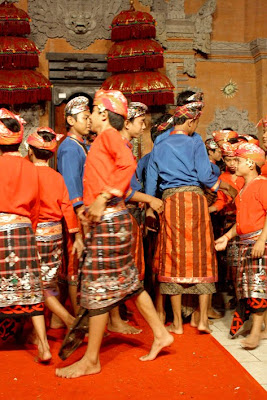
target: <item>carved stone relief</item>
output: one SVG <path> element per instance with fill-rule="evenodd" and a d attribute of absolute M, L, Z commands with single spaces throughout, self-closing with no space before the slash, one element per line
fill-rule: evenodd
<path fill-rule="evenodd" d="M 33 105 L 31 106 L 23 107 L 19 106 L 19 109 L 16 109 L 16 112 L 27 122 L 24 126 L 24 134 L 23 141 L 20 147 L 20 150 L 23 156 L 26 156 L 27 152 L 27 150 L 25 146 L 25 143 L 29 135 L 35 131 L 39 126 L 39 119 L 40 115 L 44 113 L 45 109 L 41 107 L 43 106 L 37 105 Z"/>
<path fill-rule="evenodd" d="M 231 106 L 225 110 L 217 109 L 216 108 L 214 121 L 207 127 L 207 136 L 211 136 L 213 131 L 218 130 L 225 128 L 230 127 L 234 130 L 246 134 L 252 134 L 257 135 L 257 130 L 254 124 L 249 121 L 248 112 L 247 110 L 240 110 L 233 106 Z"/>
<path fill-rule="evenodd" d="M 31 36 L 41 51 L 43 49 L 48 38 L 59 38 L 63 37 L 75 48 L 82 49 L 87 47 L 97 39 L 110 39 L 110 25 L 114 17 L 122 10 L 129 8 L 129 0 L 113 0 L 113 1 L 99 0 L 95 1 L 79 0 L 74 1 L 70 0 L 66 0 L 63 2 L 48 0 L 29 0 L 28 5 L 28 11 L 32 21 L 31 26 L 32 32 Z"/>

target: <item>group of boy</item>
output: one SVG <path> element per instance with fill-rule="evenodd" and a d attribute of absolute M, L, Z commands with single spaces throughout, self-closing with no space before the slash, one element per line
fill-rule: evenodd
<path fill-rule="evenodd" d="M 57 369 L 56 374 L 61 377 L 72 378 L 100 372 L 101 368 L 99 356 L 102 339 L 107 325 L 125 333 L 139 333 L 132 330 L 127 331 L 119 313 L 119 307 L 134 296 L 138 309 L 153 331 L 154 341 L 148 354 L 140 358 L 143 362 L 153 360 L 162 349 L 174 342 L 171 333 L 182 334 L 182 294 L 199 295 L 199 306 L 192 315 L 191 324 L 201 332 L 210 333 L 208 311 L 218 274 L 214 240 L 207 201 L 203 190 L 204 186 L 217 193 L 219 189 L 234 197 L 235 193 L 231 184 L 214 173 L 201 137 L 195 132 L 204 106 L 203 93 L 185 92 L 179 96 L 174 115 L 161 125 L 159 131 L 165 131 L 156 140 L 152 151 L 146 162 L 145 194 L 135 173 L 137 164 L 131 150 L 130 140 L 140 136 L 144 130 L 147 107 L 141 103 L 128 103 L 122 92 L 98 90 L 94 97 L 92 114 L 89 109 L 87 99 L 81 96 L 73 99 L 67 104 L 65 111 L 68 135 L 59 147 L 57 158 L 58 173 L 49 168 L 48 162 L 57 148 L 57 135 L 49 128 L 40 128 L 28 138 L 30 162 L 22 158 L 18 150 L 23 137 L 23 123 L 19 117 L 6 110 L 1 109 L 0 122 L 1 179 L 2 178 L 0 210 L 1 226 L 1 285 L 1 316 L 8 311 L 15 314 L 19 308 L 21 315 L 31 314 L 37 338 L 40 362 L 52 359 L 46 335 L 43 313 L 44 304 L 61 319 L 70 330 L 70 336 L 81 315 L 87 315 L 89 328 L 87 349 L 81 360 L 67 367 Z M 220 251 L 237 232 L 247 240 L 248 234 L 257 230 L 257 235 L 249 235 L 252 245 L 253 272 L 263 283 L 260 290 L 247 290 L 245 306 L 251 308 L 261 292 L 262 307 L 254 315 L 256 330 L 263 318 L 267 300 L 266 278 L 266 262 L 260 261 L 266 252 L 267 225 L 266 221 L 266 179 L 257 179 L 256 167 L 265 163 L 264 153 L 257 145 L 242 143 L 236 150 L 235 156 L 240 164 L 239 175 L 244 177 L 245 185 L 255 181 L 254 209 L 258 212 L 258 226 L 254 226 L 252 217 L 244 223 L 244 211 L 238 197 L 237 209 L 241 214 L 241 222 L 216 241 L 216 249 Z M 155 309 L 152 301 L 141 282 L 144 277 L 144 269 L 142 241 L 132 243 L 132 226 L 137 222 L 131 207 L 139 202 L 148 203 L 150 215 L 161 214 L 157 250 L 157 261 L 153 267 L 159 284 L 157 304 L 163 305 L 163 296 L 170 295 L 174 319 L 166 330 L 160 306 Z M 73 308 L 77 316 L 76 321 L 57 299 L 57 276 L 59 272 L 69 281 Z M 244 298 L 242 278 L 249 276 L 251 267 L 245 260 L 239 283 L 239 298 Z M 98 134 L 89 152 L 83 141 L 91 130 Z M 62 268 L 63 238 L 67 248 L 68 268 Z M 74 255 L 80 256 L 83 251 L 79 277 Z M 258 345 L 253 330 L 246 345 Z M 78 278 L 80 283 L 79 310 L 76 303 Z M 137 223 L 134 237 L 143 238 Z M 260 188 L 265 190 L 259 202 L 258 195 Z M 162 193 L 162 200 L 157 198 L 158 188 Z M 42 262 L 38 261 L 37 248 Z M 65 221 L 62 230 L 61 219 Z"/>

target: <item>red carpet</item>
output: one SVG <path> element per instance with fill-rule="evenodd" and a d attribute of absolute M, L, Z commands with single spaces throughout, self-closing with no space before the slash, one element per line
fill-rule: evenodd
<path fill-rule="evenodd" d="M 104 339 L 101 354 L 102 373 L 70 380 L 55 377 L 55 368 L 66 365 L 80 358 L 85 349 L 85 344 L 80 348 L 66 361 L 62 362 L 57 355 L 63 335 L 63 330 L 48 330 L 48 335 L 53 357 L 52 364 L 45 366 L 33 361 L 37 352 L 34 346 L 29 346 L 26 350 L 15 345 L 1 346 L 0 381 L 0 399 L 9 400 L 17 399 L 38 400 L 79 400 L 83 399 L 98 400 L 112 399 L 121 400 L 135 399 L 202 400 L 220 399 L 229 400 L 257 400 L 266 398 L 266 392 L 221 345 L 209 335 L 199 335 L 196 330 L 187 324 L 184 328 L 184 335 L 175 337 L 175 341 L 172 346 L 160 354 L 158 358 L 151 362 L 139 362 L 139 357 L 148 352 L 152 338 L 150 331 L 142 319 L 136 314 L 137 322 L 145 330 L 140 335 L 132 336 L 125 336 L 117 334 L 112 334 Z"/>

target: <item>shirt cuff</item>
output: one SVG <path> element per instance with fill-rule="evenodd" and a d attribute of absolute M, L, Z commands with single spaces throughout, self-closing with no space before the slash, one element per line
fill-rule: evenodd
<path fill-rule="evenodd" d="M 216 183 L 210 188 L 211 191 L 216 192 L 218 191 L 221 181 L 219 178 Z"/>

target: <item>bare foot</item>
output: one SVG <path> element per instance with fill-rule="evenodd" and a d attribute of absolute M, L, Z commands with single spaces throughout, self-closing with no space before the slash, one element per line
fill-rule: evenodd
<path fill-rule="evenodd" d="M 166 333 L 162 338 L 158 339 L 155 338 L 149 353 L 146 355 L 139 358 L 142 361 L 150 361 L 154 360 L 162 349 L 169 346 L 173 343 L 174 339 L 172 335 L 170 335 L 166 330 Z"/>
<path fill-rule="evenodd" d="M 48 343 L 46 344 L 48 345 L 42 345 L 42 344 L 39 340 L 38 345 L 38 361 L 41 363 L 45 363 L 43 364 L 49 363 L 52 357 Z"/>
<path fill-rule="evenodd" d="M 165 324 L 166 320 L 166 314 L 165 312 L 161 312 L 157 311 L 158 316 L 163 325 Z"/>
<path fill-rule="evenodd" d="M 265 331 L 262 331 L 260 335 L 260 339 L 267 339 L 267 330 L 263 330 Z"/>
<path fill-rule="evenodd" d="M 208 318 L 217 319 L 218 319 L 222 318 L 222 314 L 216 310 L 212 307 L 208 310 Z"/>
<path fill-rule="evenodd" d="M 190 325 L 193 327 L 198 327 L 199 319 L 199 313 L 200 312 L 196 311 L 192 313 L 191 318 Z"/>
<path fill-rule="evenodd" d="M 127 334 L 138 334 L 142 332 L 142 329 L 138 329 L 132 326 L 127 324 L 125 321 L 121 320 L 117 324 L 111 325 L 111 323 L 109 321 L 107 328 L 109 331 L 118 333 Z"/>
<path fill-rule="evenodd" d="M 183 334 L 183 328 L 182 324 L 178 326 L 175 326 L 173 323 L 168 326 L 166 326 L 167 331 L 170 332 L 177 334 Z"/>
<path fill-rule="evenodd" d="M 62 368 L 58 368 L 55 373 L 58 377 L 67 378 L 75 378 L 87 375 L 96 374 L 101 372 L 101 368 L 99 360 L 96 364 L 91 363 L 84 359 L 84 356 L 82 359 L 75 363 L 69 366 Z"/>
<path fill-rule="evenodd" d="M 65 325 L 63 321 L 56 315 L 53 312 L 52 314 L 50 324 L 50 328 L 53 329 L 60 329 L 65 327 Z"/>
<path fill-rule="evenodd" d="M 209 334 L 213 331 L 209 328 L 209 326 L 208 322 L 207 325 L 202 323 L 199 323 L 198 327 L 197 327 L 200 333 L 205 333 Z"/>
<path fill-rule="evenodd" d="M 260 335 L 250 335 L 240 342 L 241 346 L 245 349 L 252 350 L 250 349 L 254 349 L 259 346 L 260 340 Z"/>

